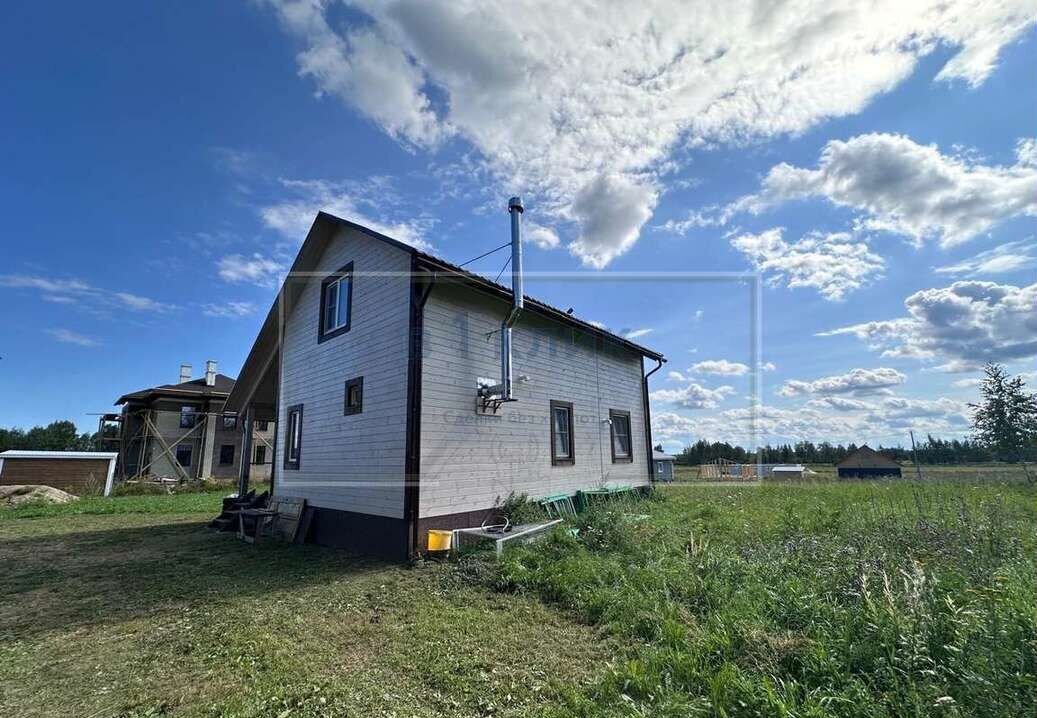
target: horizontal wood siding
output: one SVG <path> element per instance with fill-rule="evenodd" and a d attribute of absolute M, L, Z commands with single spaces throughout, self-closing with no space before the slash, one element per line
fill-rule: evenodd
<path fill-rule="evenodd" d="M 410 279 L 409 253 L 346 228 L 332 240 L 286 321 L 282 356 L 275 489 L 277 493 L 305 498 L 313 506 L 402 519 L 403 511 Z M 354 266 L 350 331 L 318 343 L 319 302 L 321 279 L 352 261 Z M 300 469 L 284 469 L 286 407 L 303 404 Z M 344 416 L 345 380 L 363 376 L 364 385 L 363 410 L 357 414 Z M 396 276 L 368 276 L 369 272 L 390 272 Z"/>
<path fill-rule="evenodd" d="M 504 405 L 495 417 L 475 414 L 476 379 L 499 377 L 499 328 L 508 304 L 455 285 L 437 284 L 426 305 L 424 323 L 419 517 L 428 517 L 485 509 L 514 491 L 535 497 L 607 485 L 643 485 L 649 483 L 644 430 L 641 357 L 568 327 L 525 312 L 512 333 L 516 402 Z M 573 403 L 575 459 L 573 466 L 551 466 L 549 410 L 551 400 Z M 633 462 L 612 463 L 608 420 L 610 408 L 630 412 Z M 530 382 L 518 382 L 519 375 L 529 375 Z"/>
<path fill-rule="evenodd" d="M 75 495 L 94 494 L 101 494 L 104 490 L 109 464 L 109 459 L 36 459 L 0 457 L 3 461 L 0 485 L 41 485 L 56 488 Z"/>

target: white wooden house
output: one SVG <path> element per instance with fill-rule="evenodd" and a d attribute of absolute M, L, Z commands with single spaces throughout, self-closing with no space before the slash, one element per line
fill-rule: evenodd
<path fill-rule="evenodd" d="M 512 492 L 537 497 L 611 485 L 648 485 L 653 477 L 647 377 L 665 361 L 660 354 L 528 297 L 515 323 L 509 352 L 499 340 L 503 322 L 516 303 L 509 289 L 355 223 L 321 212 L 316 218 L 244 364 L 225 409 L 241 414 L 243 426 L 256 419 L 276 420 L 274 494 L 303 497 L 314 510 L 308 538 L 319 543 L 402 559 L 423 549 L 428 529 L 475 526 Z M 508 401 L 500 401 L 486 378 L 501 375 L 503 353 L 513 357 L 515 376 Z M 644 359 L 654 360 L 646 376 Z"/>

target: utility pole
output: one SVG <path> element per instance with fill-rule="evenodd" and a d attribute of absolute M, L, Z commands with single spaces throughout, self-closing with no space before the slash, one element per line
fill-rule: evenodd
<path fill-rule="evenodd" d="M 913 458 L 916 470 L 917 477 L 920 482 L 922 479 L 922 475 L 918 461 L 913 430 L 909 430 L 911 441 Z"/>

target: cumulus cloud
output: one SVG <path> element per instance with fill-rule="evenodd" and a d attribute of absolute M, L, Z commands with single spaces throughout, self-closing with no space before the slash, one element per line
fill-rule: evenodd
<path fill-rule="evenodd" d="M 949 371 L 966 371 L 978 368 L 987 361 L 1004 362 L 1037 356 L 1037 284 L 1021 287 L 978 281 L 960 281 L 946 287 L 921 290 L 909 296 L 905 301 L 908 316 L 858 324 L 821 332 L 820 336 L 851 335 L 866 342 L 871 349 L 882 352 L 883 356 L 943 361 L 939 368 Z"/>
<path fill-rule="evenodd" d="M 730 142 L 804 130 L 826 119 L 855 113 L 908 76 L 920 58 L 943 46 L 953 49 L 938 78 L 979 84 L 995 69 L 1000 51 L 1034 22 L 1029 0 L 980 5 L 963 0 L 902 3 L 895 0 L 836 8 L 819 0 L 794 4 L 750 3 L 693 6 L 672 0 L 609 6 L 581 3 L 428 0 L 358 1 L 349 4 L 365 14 L 364 21 L 343 28 L 328 21 L 339 4 L 314 0 L 270 0 L 286 28 L 301 42 L 298 68 L 322 93 L 341 99 L 409 148 L 432 148 L 448 137 L 458 137 L 474 147 L 484 167 L 498 182 L 534 191 L 546 209 L 579 225 L 569 249 L 589 266 L 602 267 L 631 248 L 658 200 L 662 174 L 673 167 L 675 149 L 712 142 Z"/>
<path fill-rule="evenodd" d="M 997 274 L 1037 267 L 1037 255 L 1035 255 L 1035 239 L 1031 239 L 1006 243 L 992 249 L 979 253 L 972 257 L 953 264 L 934 268 L 934 272 L 938 274 L 963 275 L 971 276 Z"/>
<path fill-rule="evenodd" d="M 84 347 L 95 347 L 100 345 L 100 342 L 92 338 L 64 328 L 45 329 L 45 332 L 58 341 Z"/>
<path fill-rule="evenodd" d="M 857 228 L 890 232 L 910 237 L 917 243 L 936 238 L 946 248 L 969 240 L 1004 220 L 1019 215 L 1037 215 L 1037 168 L 1033 165 L 1030 145 L 1020 145 L 1015 166 L 982 165 L 965 158 L 944 155 L 933 145 L 921 145 L 902 135 L 874 133 L 826 143 L 816 169 L 802 168 L 783 163 L 770 169 L 758 194 L 742 198 L 720 213 L 721 221 L 742 210 L 758 213 L 789 200 L 818 197 L 859 212 Z"/>
<path fill-rule="evenodd" d="M 219 275 L 223 280 L 233 283 L 249 283 L 262 287 L 273 287 L 277 285 L 283 272 L 287 269 L 279 262 L 272 258 L 256 253 L 250 256 L 235 254 L 229 255 L 220 259 L 217 266 Z"/>
<path fill-rule="evenodd" d="M 813 232 L 794 242 L 783 240 L 783 228 L 778 227 L 756 234 L 743 234 L 730 239 L 731 245 L 745 255 L 757 270 L 769 275 L 768 281 L 773 284 L 783 283 L 790 288 L 808 287 L 816 289 L 826 300 L 839 301 L 849 292 L 859 288 L 882 276 L 885 265 L 884 260 L 869 249 L 867 243 L 847 233 L 824 234 Z"/>
<path fill-rule="evenodd" d="M 855 368 L 844 374 L 829 376 L 810 381 L 796 380 L 788 380 L 777 392 L 780 396 L 791 397 L 812 394 L 827 395 L 848 394 L 861 395 L 880 392 L 904 383 L 907 377 L 903 373 L 889 367 L 880 367 L 875 369 Z"/>
<path fill-rule="evenodd" d="M 541 249 L 553 249 L 559 246 L 560 240 L 557 233 L 554 229 L 540 225 L 534 222 L 526 222 L 523 226 L 523 239 L 532 242 Z"/>
<path fill-rule="evenodd" d="M 724 359 L 718 360 L 706 360 L 695 364 L 689 367 L 689 371 L 696 373 L 705 374 L 731 376 L 741 376 L 749 372 L 750 367 L 745 364 Z"/>
<path fill-rule="evenodd" d="M 735 393 L 734 387 L 726 386 L 721 386 L 715 389 L 710 389 L 693 382 L 679 389 L 662 389 L 650 393 L 650 399 L 689 409 L 715 409 L 723 401 L 725 397 Z"/>

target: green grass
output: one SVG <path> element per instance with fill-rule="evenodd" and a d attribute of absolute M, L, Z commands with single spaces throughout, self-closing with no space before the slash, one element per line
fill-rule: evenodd
<path fill-rule="evenodd" d="M 958 481 L 916 487 L 908 482 L 717 487 L 677 485 L 656 499 L 579 516 L 579 539 L 561 531 L 537 546 L 509 550 L 500 564 L 484 554 L 411 568 L 366 560 L 314 546 L 248 545 L 203 529 L 219 505 L 219 493 L 86 499 L 67 505 L 0 510 L 0 716 L 40 716 L 537 716 L 1032 716 L 1037 702 L 1037 580 L 1034 573 L 1037 491 L 1025 485 Z"/>
<path fill-rule="evenodd" d="M 666 490 L 667 499 L 583 516 L 578 539 L 560 532 L 542 546 L 507 553 L 502 565 L 482 580 L 516 596 L 534 595 L 617 637 L 627 647 L 625 656 L 590 689 L 556 709 L 558 715 L 747 716 L 1032 716 L 1037 706 L 1037 581 L 1034 574 L 1035 491 L 1020 483 L 966 486 L 958 482 L 919 486 L 904 482 L 735 487 L 677 486 Z"/>

